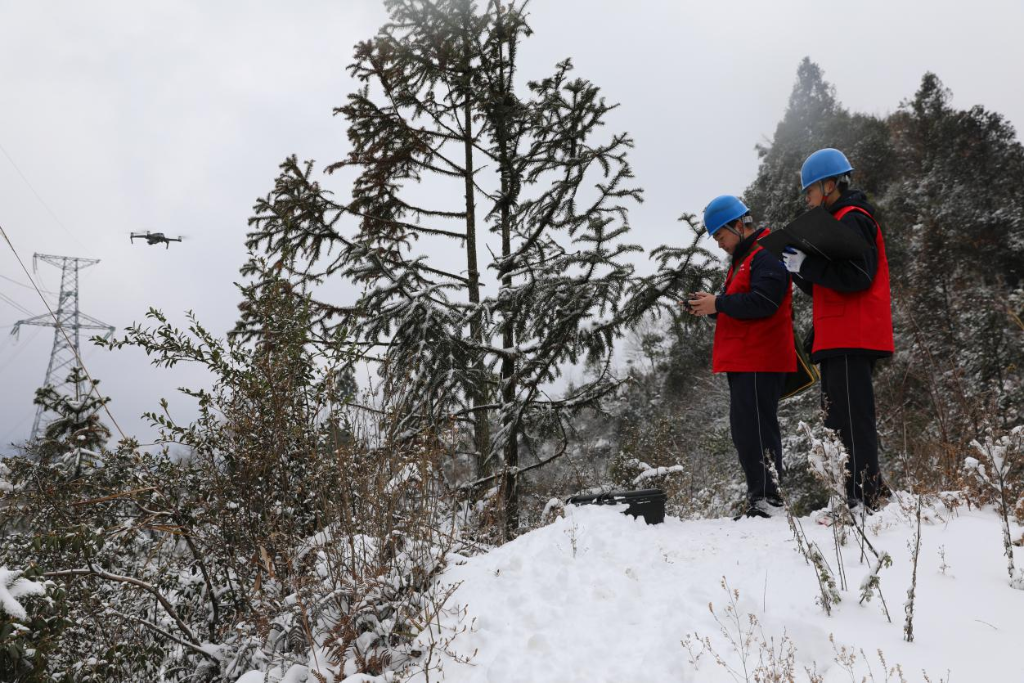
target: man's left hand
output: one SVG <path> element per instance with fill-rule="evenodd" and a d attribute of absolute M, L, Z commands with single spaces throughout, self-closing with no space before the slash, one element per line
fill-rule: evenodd
<path fill-rule="evenodd" d="M 702 316 L 712 315 L 716 313 L 716 296 L 705 292 L 698 292 L 688 301 L 690 305 L 690 312 L 695 315 Z"/>
<path fill-rule="evenodd" d="M 789 272 L 795 274 L 799 274 L 803 263 L 807 255 L 802 251 L 792 247 L 785 247 L 782 259 L 784 265 Z"/>

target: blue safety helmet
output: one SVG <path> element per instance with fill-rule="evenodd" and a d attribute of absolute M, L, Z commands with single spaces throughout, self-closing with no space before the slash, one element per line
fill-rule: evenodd
<path fill-rule="evenodd" d="M 709 235 L 713 235 L 722 227 L 749 213 L 747 206 L 737 197 L 730 195 L 722 195 L 713 199 L 704 210 L 703 217 L 704 223 Z"/>
<path fill-rule="evenodd" d="M 812 153 L 804 162 L 801 169 L 802 190 L 806 190 L 813 183 L 826 179 L 844 175 L 854 170 L 847 158 L 841 151 L 833 148 L 825 148 Z"/>

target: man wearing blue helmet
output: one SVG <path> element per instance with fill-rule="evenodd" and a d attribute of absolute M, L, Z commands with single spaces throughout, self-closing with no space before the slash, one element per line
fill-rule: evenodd
<path fill-rule="evenodd" d="M 872 375 L 875 360 L 893 355 L 894 350 L 888 266 L 882 233 L 864 193 L 849 187 L 853 167 L 842 152 L 828 147 L 811 154 L 801 168 L 801 181 L 809 208 L 824 206 L 842 226 L 864 239 L 866 249 L 861 257 L 844 260 L 833 260 L 792 249 L 784 257 L 784 262 L 799 287 L 813 297 L 813 332 L 812 361 L 820 364 L 825 425 L 838 431 L 849 455 L 847 493 L 852 503 L 863 503 L 874 510 L 885 491 L 878 464 L 878 441 Z"/>
<path fill-rule="evenodd" d="M 687 303 L 692 314 L 717 317 L 713 351 L 713 373 L 727 373 L 730 391 L 730 429 L 747 482 L 748 505 L 744 515 L 750 517 L 767 517 L 781 505 L 777 488 L 770 474 L 770 465 L 782 474 L 782 445 L 777 413 L 780 398 L 787 374 L 796 370 L 796 357 L 793 337 L 790 277 L 780 262 L 757 243 L 768 229 L 756 229 L 747 207 L 736 196 L 724 195 L 713 199 L 704 211 L 705 226 L 720 248 L 732 257 L 722 294 L 697 293 Z"/>

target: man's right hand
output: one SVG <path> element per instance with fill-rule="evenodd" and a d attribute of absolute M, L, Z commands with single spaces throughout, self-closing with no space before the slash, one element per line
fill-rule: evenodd
<path fill-rule="evenodd" d="M 716 314 L 716 296 L 705 292 L 698 292 L 691 295 L 689 299 L 686 303 L 688 304 L 687 309 L 692 315 L 705 316 Z"/>

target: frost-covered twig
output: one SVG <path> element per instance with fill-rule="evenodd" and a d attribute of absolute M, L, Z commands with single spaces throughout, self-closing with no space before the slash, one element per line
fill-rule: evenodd
<path fill-rule="evenodd" d="M 870 552 L 874 559 L 870 564 L 872 569 L 861 583 L 861 604 L 870 600 L 873 593 L 878 593 L 886 619 L 891 623 L 891 619 L 881 590 L 879 573 L 881 569 L 891 566 L 892 559 L 888 552 L 876 549 L 870 541 L 865 530 L 864 518 L 858 519 L 851 509 L 846 497 L 846 464 L 848 456 L 842 443 L 837 434 L 831 430 L 826 430 L 825 440 L 817 439 L 810 427 L 802 421 L 800 425 L 811 443 L 809 458 L 812 472 L 826 488 L 829 492 L 833 515 L 833 526 L 848 524 L 855 531 L 863 555 L 866 550 Z M 837 554 L 840 543 L 837 537 Z M 837 560 L 841 563 L 841 556 L 837 556 Z"/>
<path fill-rule="evenodd" d="M 1007 569 L 1011 586 L 1024 591 L 1024 571 L 1015 568 L 1013 545 L 1009 520 L 1011 504 L 1009 498 L 1009 480 L 1019 464 L 1021 455 L 1024 450 L 1024 426 L 1019 426 L 996 439 L 986 435 L 984 443 L 974 440 L 971 444 L 984 461 L 971 457 L 965 458 L 964 469 L 980 486 L 996 496 L 997 508 L 1002 524 L 1004 553 L 1007 560 Z"/>
<path fill-rule="evenodd" d="M 817 600 L 827 615 L 831 615 L 832 606 L 841 601 L 841 596 L 838 590 L 834 576 L 818 546 L 807 538 L 799 521 L 793 513 L 791 505 L 773 463 L 769 463 L 769 471 L 783 504 L 787 520 L 797 546 L 797 550 L 804 556 L 806 562 L 811 565 L 814 569 L 819 589 L 819 595 Z"/>
<path fill-rule="evenodd" d="M 874 594 L 878 594 L 884 614 L 890 623 L 892 621 L 883 595 L 880 589 L 880 581 L 879 574 L 881 569 L 890 567 L 892 563 L 891 557 L 887 552 L 883 551 L 881 553 L 871 565 L 871 572 L 862 580 L 861 587 L 861 593 L 860 604 L 870 601 Z"/>
<path fill-rule="evenodd" d="M 916 525 L 914 539 L 909 542 L 912 558 L 912 571 L 911 584 L 907 592 L 907 600 L 905 604 L 905 613 L 904 634 L 906 642 L 914 642 L 914 636 L 913 624 L 916 594 L 917 571 L 921 545 L 921 523 L 922 497 L 919 493 L 916 497 Z"/>
<path fill-rule="evenodd" d="M 119 616 L 129 621 L 141 624 L 159 635 L 197 654 L 210 659 L 211 661 L 218 662 L 219 660 L 215 654 L 216 650 L 216 646 L 196 644 L 182 639 L 176 636 L 152 622 L 137 615 L 129 614 L 113 609 L 109 609 L 109 613 Z"/>
<path fill-rule="evenodd" d="M 152 584 L 134 577 L 118 575 L 101 569 L 91 564 L 88 568 L 52 571 L 43 574 L 48 578 L 83 576 L 92 576 L 109 581 L 133 585 L 153 595 L 189 642 L 197 646 L 202 645 L 188 626 L 179 615 L 177 611 L 167 598 Z M 213 655 L 202 649 L 202 654 L 208 658 L 217 661 Z"/>
<path fill-rule="evenodd" d="M 907 683 L 902 667 L 899 663 L 890 667 L 882 650 L 878 649 L 876 653 L 880 663 L 883 679 L 876 678 L 870 663 L 870 659 L 864 650 L 840 644 L 836 642 L 834 634 L 829 634 L 829 640 L 833 650 L 835 663 L 849 675 L 851 681 L 859 681 L 863 683 L 890 683 L 890 681 L 901 683 Z M 811 683 L 821 683 L 824 679 L 819 676 L 811 678 Z M 927 674 L 923 671 L 926 681 L 928 680 Z M 865 671 L 861 671 L 862 666 Z"/>
<path fill-rule="evenodd" d="M 846 499 L 845 489 L 846 485 L 848 456 L 839 440 L 830 432 L 825 440 L 816 439 L 807 425 L 801 421 L 800 426 L 806 433 L 811 443 L 811 449 L 807 455 L 812 475 L 824 485 L 829 495 L 829 507 L 833 520 L 830 528 L 832 532 L 834 549 L 840 586 L 844 590 L 848 589 L 841 548 L 847 543 L 847 523 L 852 520 L 853 514 Z"/>
<path fill-rule="evenodd" d="M 742 613 L 739 607 L 740 592 L 729 587 L 724 576 L 720 584 L 728 596 L 728 602 L 724 610 L 724 621 L 715 610 L 713 604 L 709 603 L 708 608 L 723 637 L 740 658 L 740 668 L 735 668 L 714 647 L 709 637 L 702 637 L 696 632 L 685 637 L 681 643 L 688 651 L 691 663 L 697 669 L 700 657 L 706 652 L 737 682 L 776 683 L 795 680 L 796 664 L 795 647 L 789 636 L 784 632 L 777 646 L 774 637 L 767 637 L 756 615 Z M 755 647 L 757 656 L 754 661 Z"/>

